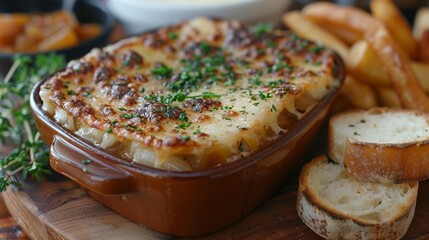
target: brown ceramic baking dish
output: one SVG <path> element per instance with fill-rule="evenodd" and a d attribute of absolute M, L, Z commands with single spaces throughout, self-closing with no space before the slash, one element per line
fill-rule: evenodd
<path fill-rule="evenodd" d="M 302 158 L 326 116 L 333 101 L 338 93 L 340 87 L 333 89 L 310 111 L 301 119 L 293 125 L 289 132 L 280 136 L 262 149 L 244 158 L 223 166 L 195 172 L 174 172 L 152 168 L 137 164 L 129 165 L 130 162 L 93 145 L 59 125 L 41 109 L 42 101 L 38 95 L 42 82 L 34 87 L 31 98 L 31 106 L 36 123 L 44 140 L 51 145 L 51 163 L 52 168 L 75 181 L 86 189 L 90 196 L 119 214 L 159 232 L 177 236 L 199 236 L 219 230 L 248 214 L 270 196 L 288 177 L 291 169 Z M 345 74 L 343 62 L 337 55 L 335 70 L 337 78 L 343 81 Z M 85 164 L 85 160 L 91 160 L 91 164 Z"/>

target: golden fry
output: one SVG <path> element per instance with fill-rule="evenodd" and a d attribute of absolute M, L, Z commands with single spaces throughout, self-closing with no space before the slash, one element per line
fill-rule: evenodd
<path fill-rule="evenodd" d="M 362 10 L 350 7 L 346 7 L 324 2 L 317 2 L 306 6 L 303 10 L 306 16 L 316 21 L 331 25 L 362 36 L 369 44 L 375 52 L 377 57 L 381 63 L 383 71 L 387 74 L 401 102 L 402 107 L 429 112 L 429 99 L 421 87 L 411 66 L 410 60 L 391 37 L 381 22 Z"/>
<path fill-rule="evenodd" d="M 421 85 L 426 92 L 429 93 L 429 64 L 427 63 L 416 62 L 412 62 L 412 66 L 413 70 L 417 77 Z"/>
<path fill-rule="evenodd" d="M 419 51 L 418 56 L 420 61 L 424 62 L 429 63 L 429 29 L 427 29 L 423 31 L 422 37 L 419 42 Z"/>
<path fill-rule="evenodd" d="M 366 41 L 362 40 L 355 43 L 351 48 L 348 55 L 347 59 L 348 69 L 350 73 L 358 79 L 375 86 L 391 86 L 391 82 L 385 72 L 381 71 L 382 67 L 380 62 L 374 52 Z"/>
<path fill-rule="evenodd" d="M 342 6 L 327 2 L 317 2 L 306 5 L 303 9 L 304 15 L 313 21 L 320 25 L 325 26 L 329 26 L 352 36 L 356 36 L 357 40 L 363 39 L 367 33 L 374 33 L 379 29 L 384 27 L 382 23 L 364 11 L 353 7 Z"/>
<path fill-rule="evenodd" d="M 375 92 L 369 85 L 362 82 L 356 80 L 350 76 L 347 76 L 343 85 L 340 95 L 344 96 L 355 108 L 365 109 L 369 109 L 378 106 L 377 97 Z"/>
<path fill-rule="evenodd" d="M 386 72 L 393 84 L 392 84 L 399 97 L 401 104 L 404 108 L 412 109 L 429 112 L 429 99 L 420 85 L 418 80 L 411 66 L 410 60 L 408 59 L 391 38 L 385 29 L 380 29 L 371 36 L 367 37 L 367 39 L 371 46 L 374 50 L 383 67 L 383 70 Z"/>
<path fill-rule="evenodd" d="M 425 8 L 421 8 L 417 11 L 416 16 L 414 20 L 414 24 L 413 33 L 414 36 L 418 41 L 422 39 L 423 33 L 425 30 L 429 30 L 429 7 L 423 7 Z"/>
<path fill-rule="evenodd" d="M 382 65 L 376 55 L 373 49 L 369 45 L 366 41 L 359 41 L 351 47 L 347 61 L 348 67 L 349 72 L 359 80 L 363 81 L 373 86 L 391 87 L 392 83 L 387 75 L 384 71 L 379 70 L 382 69 Z M 411 66 L 420 84 L 425 91 L 429 93 L 429 64 L 425 63 L 418 62 L 412 61 Z"/>
<path fill-rule="evenodd" d="M 379 87 L 375 89 L 378 95 L 381 106 L 391 107 L 396 108 L 400 108 L 401 106 L 400 100 L 399 99 L 396 93 L 392 88 L 386 87 Z"/>
<path fill-rule="evenodd" d="M 417 49 L 417 43 L 413 36 L 412 30 L 407 21 L 398 9 L 391 0 L 371 0 L 370 5 L 371 11 L 375 18 L 379 19 L 380 21 L 384 23 L 387 29 L 393 38 L 403 50 L 407 53 L 409 57 L 414 58 L 416 57 Z"/>
<path fill-rule="evenodd" d="M 321 43 L 328 47 L 332 48 L 334 50 L 344 59 L 348 54 L 348 47 L 340 40 L 333 35 L 323 29 L 309 20 L 301 13 L 297 11 L 293 11 L 287 13 L 283 15 L 283 21 L 290 29 L 296 33 L 301 37 L 317 42 Z"/>

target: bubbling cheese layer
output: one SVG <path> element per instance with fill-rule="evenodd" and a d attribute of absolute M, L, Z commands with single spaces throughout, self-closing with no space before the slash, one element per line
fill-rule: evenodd
<path fill-rule="evenodd" d="M 235 21 L 214 20 L 206 18 L 198 18 L 180 24 L 163 28 L 157 31 L 126 39 L 102 49 L 95 49 L 81 59 L 70 62 L 66 69 L 49 79 L 42 87 L 40 93 L 45 111 L 52 115 L 56 122 L 90 142 L 140 164 L 175 171 L 190 171 L 210 168 L 231 162 L 255 152 L 268 142 L 284 133 L 330 91 L 341 84 L 335 77 L 334 53 L 320 45 L 299 38 L 295 34 L 272 30 L 266 25 L 247 26 Z"/>

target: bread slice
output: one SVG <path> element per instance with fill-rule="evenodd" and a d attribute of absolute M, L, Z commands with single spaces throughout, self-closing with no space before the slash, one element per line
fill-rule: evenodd
<path fill-rule="evenodd" d="M 427 114 L 410 110 L 386 108 L 375 108 L 367 111 L 356 110 L 340 113 L 330 119 L 329 128 L 329 147 L 328 154 L 334 161 L 343 164 L 347 169 L 350 174 L 360 181 L 364 181 L 384 183 L 400 183 L 412 181 L 423 180 L 429 178 L 429 115 Z"/>
<path fill-rule="evenodd" d="M 418 190 L 418 182 L 399 184 L 385 184 L 360 182 L 349 176 L 342 165 L 333 162 L 329 162 L 326 156 L 322 155 L 314 159 L 304 167 L 301 173 L 298 193 L 297 206 L 298 215 L 306 225 L 319 235 L 327 239 L 346 239 L 350 240 L 357 239 L 399 239 L 404 236 L 413 218 Z"/>

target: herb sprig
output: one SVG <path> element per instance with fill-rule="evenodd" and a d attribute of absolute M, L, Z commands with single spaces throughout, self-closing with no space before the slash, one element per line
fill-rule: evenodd
<path fill-rule="evenodd" d="M 13 185 L 19 185 L 19 183 L 12 177 L 20 173 L 25 179 L 29 174 L 40 180 L 45 174 L 49 174 L 50 171 L 47 166 L 49 161 L 49 149 L 41 139 L 32 117 L 29 104 L 30 92 L 34 84 L 40 81 L 44 77 L 59 69 L 65 65 L 65 59 L 61 56 L 52 54 L 50 55 L 38 55 L 34 59 L 24 56 L 19 56 L 15 57 L 14 62 L 3 82 L 0 82 L 0 138 L 1 144 L 12 144 L 17 147 L 5 157 L 0 158 L 0 191 L 5 191 L 8 186 Z"/>

